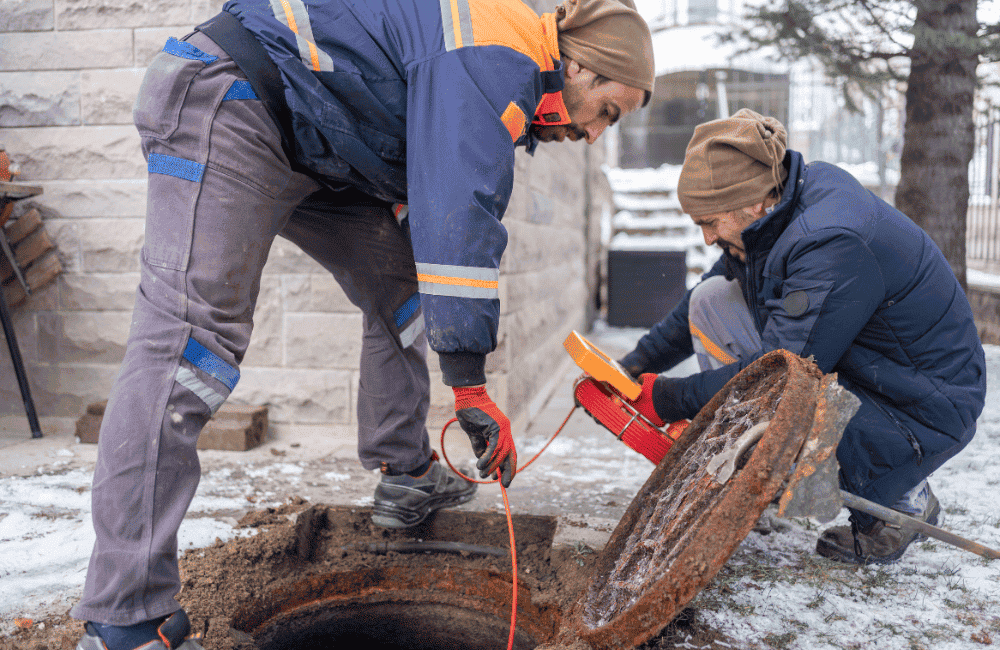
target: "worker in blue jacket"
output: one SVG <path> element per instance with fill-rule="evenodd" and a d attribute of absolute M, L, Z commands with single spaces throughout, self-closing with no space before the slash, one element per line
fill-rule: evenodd
<path fill-rule="evenodd" d="M 517 466 L 509 420 L 486 392 L 485 357 L 497 344 L 499 266 L 508 238 L 501 221 L 512 191 L 516 147 L 533 151 L 539 141 L 595 140 L 604 129 L 649 100 L 655 76 L 650 31 L 629 0 L 570 0 L 541 17 L 517 0 L 229 0 L 221 13 L 181 40 L 170 39 L 146 72 L 133 112 L 149 171 L 148 204 L 140 283 L 127 350 L 104 415 L 92 496 L 96 541 L 82 598 L 72 614 L 89 622 L 81 650 L 199 649 L 178 601 L 177 532 L 199 481 L 196 441 L 203 426 L 234 390 L 250 335 L 262 269 L 275 236 L 286 237 L 330 272 L 365 316 L 358 393 L 359 455 L 363 467 L 383 472 L 374 496 L 373 524 L 394 528 L 413 527 L 437 509 L 471 500 L 476 487 L 442 467 L 430 446 L 425 423 L 429 404 L 428 344 L 439 355 L 443 381 L 454 390 L 456 414 L 476 453 L 481 477 L 495 475 L 508 486 Z"/>
<path fill-rule="evenodd" d="M 778 121 L 743 108 L 732 117 L 699 125 L 688 146 L 677 189 L 682 209 L 701 227 L 707 244 L 723 247 L 723 256 L 671 313 L 645 335 L 620 363 L 642 381 L 643 393 L 637 401 L 659 421 L 670 422 L 694 416 L 726 382 L 761 355 L 780 348 L 813 359 L 823 373 L 837 372 L 838 383 L 860 399 L 860 408 L 846 428 L 837 450 L 842 489 L 931 523 L 938 521 L 940 506 L 925 478 L 970 442 L 984 404 L 986 387 L 985 357 L 967 298 L 944 256 L 928 235 L 903 214 L 865 189 L 846 171 L 824 162 L 805 163 L 800 153 L 786 150 L 786 131 Z M 895 562 L 916 537 L 915 531 L 895 527 L 853 510 L 850 525 L 828 528 L 817 541 L 818 554 L 854 564 Z M 702 372 L 681 379 L 657 375 L 696 353 Z"/>

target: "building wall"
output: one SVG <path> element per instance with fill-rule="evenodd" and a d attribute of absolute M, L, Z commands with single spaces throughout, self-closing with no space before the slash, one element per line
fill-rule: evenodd
<path fill-rule="evenodd" d="M 14 311 L 16 330 L 43 428 L 69 427 L 90 402 L 105 399 L 122 360 L 138 278 L 138 255 L 143 239 L 147 173 L 130 113 L 145 68 L 169 36 L 180 37 L 217 12 L 222 3 L 201 0 L 0 0 L 0 143 L 23 170 L 17 181 L 44 187 L 44 194 L 16 205 L 19 213 L 34 205 L 42 214 L 65 271 Z M 604 147 L 568 143 L 540 145 L 534 158 L 518 151 L 513 198 L 504 222 L 510 236 L 501 271 L 502 318 L 497 351 L 487 358 L 489 390 L 518 426 L 529 415 L 532 400 L 547 389 L 555 370 L 568 359 L 560 344 L 571 329 L 586 329 L 596 273 L 594 218 L 611 200 L 601 169 Z M 265 268 L 252 340 L 231 402 L 269 405 L 271 421 L 279 425 L 354 425 L 362 318 L 329 275 L 286 240 L 277 239 Z M 0 416 L 23 416 L 24 411 L 5 345 L 0 348 Z M 433 427 L 451 415 L 452 392 L 441 384 L 437 359 L 431 354 Z M 543 0 L 535 10 L 548 11 L 554 3 Z"/>

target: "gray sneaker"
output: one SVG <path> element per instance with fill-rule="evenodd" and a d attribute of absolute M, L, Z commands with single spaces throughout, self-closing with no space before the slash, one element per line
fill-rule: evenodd
<path fill-rule="evenodd" d="M 410 528 L 424 521 L 430 513 L 442 508 L 455 506 L 469 501 L 474 497 L 478 484 L 464 480 L 438 461 L 435 455 L 427 471 L 421 477 L 413 477 L 406 474 L 395 476 L 383 474 L 380 483 L 375 490 L 372 521 L 375 525 L 391 528 Z"/>
<path fill-rule="evenodd" d="M 912 542 L 920 540 L 926 537 L 914 530 L 877 520 L 870 529 L 862 531 L 852 522 L 852 526 L 837 526 L 824 531 L 817 542 L 816 550 L 819 555 L 841 562 L 857 564 L 890 564 L 898 561 Z M 918 514 L 907 514 L 932 525 L 938 525 L 940 510 L 939 503 L 927 485 L 927 501 L 923 512 Z"/>
<path fill-rule="evenodd" d="M 201 634 L 191 634 L 189 618 L 183 610 L 179 610 L 162 622 L 157 631 L 161 639 L 153 640 L 138 647 L 142 650 L 205 650 L 200 643 Z M 107 647 L 95 628 L 92 624 L 87 623 L 85 635 L 78 643 L 75 650 L 107 650 Z"/>

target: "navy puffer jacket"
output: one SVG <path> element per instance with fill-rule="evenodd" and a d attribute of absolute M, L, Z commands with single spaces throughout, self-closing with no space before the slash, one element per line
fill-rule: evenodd
<path fill-rule="evenodd" d="M 707 275 L 737 275 L 764 347 L 758 356 L 685 378 L 659 378 L 654 396 L 658 412 L 669 421 L 693 416 L 731 378 L 761 354 L 780 348 L 813 359 L 824 373 L 837 372 L 840 383 L 863 401 L 860 409 L 849 425 L 838 452 L 845 488 L 877 501 L 890 503 L 970 442 L 985 401 L 986 381 L 984 350 L 977 334 L 970 305 L 943 254 L 926 233 L 903 214 L 862 187 L 849 173 L 833 165 L 817 162 L 806 165 L 798 152 L 789 151 L 784 162 L 790 172 L 782 198 L 772 211 L 742 233 L 747 259 L 746 267 L 726 255 Z M 687 318 L 689 292 L 680 305 L 644 337 L 634 353 L 647 358 L 647 371 L 664 371 L 692 353 Z"/>

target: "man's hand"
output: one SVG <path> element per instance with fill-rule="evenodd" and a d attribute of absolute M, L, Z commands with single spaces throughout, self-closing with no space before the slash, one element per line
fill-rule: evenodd
<path fill-rule="evenodd" d="M 642 374 L 646 372 L 649 362 L 645 355 L 637 348 L 618 361 L 618 364 L 635 379 L 639 379 Z"/>
<path fill-rule="evenodd" d="M 619 393 L 620 398 L 631 405 L 641 414 L 658 427 L 664 426 L 665 422 L 657 413 L 654 406 L 652 395 L 653 386 L 659 375 L 652 373 L 646 373 L 639 376 L 638 378 L 642 388 L 640 394 L 634 401 L 627 398 Z"/>
<path fill-rule="evenodd" d="M 501 485 L 508 488 L 516 471 L 517 459 L 516 450 L 512 437 L 509 419 L 503 414 L 488 395 L 484 386 L 472 386 L 470 387 L 454 387 L 456 416 L 462 428 L 469 436 L 473 451 L 478 458 L 477 467 L 480 471 L 480 478 L 485 478 L 499 471 Z"/>

